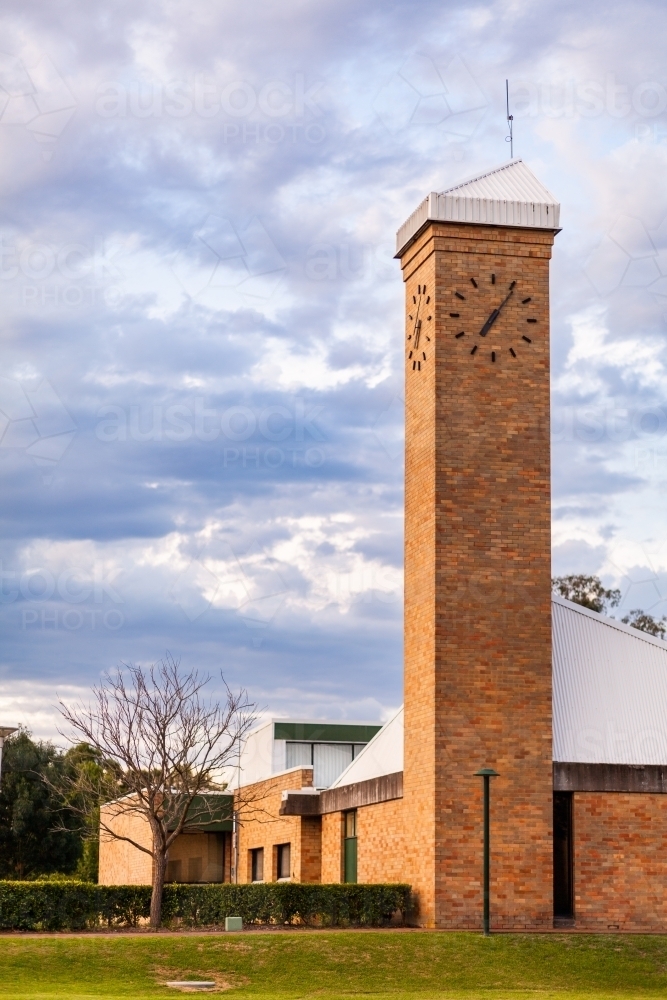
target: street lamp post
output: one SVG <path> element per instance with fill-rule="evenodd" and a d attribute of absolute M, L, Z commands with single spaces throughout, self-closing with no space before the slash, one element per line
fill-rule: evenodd
<path fill-rule="evenodd" d="M 18 731 L 16 728 L 8 727 L 0 727 L 0 783 L 1 785 L 2 767 L 2 753 L 4 745 L 5 739 L 9 736 Z"/>
<path fill-rule="evenodd" d="M 474 774 L 483 778 L 483 803 L 484 825 L 483 856 L 483 922 L 484 936 L 490 936 L 490 778 L 498 776 L 498 772 L 491 768 L 482 768 Z"/>

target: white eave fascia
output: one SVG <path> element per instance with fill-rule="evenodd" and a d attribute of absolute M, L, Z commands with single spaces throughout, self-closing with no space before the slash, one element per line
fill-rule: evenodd
<path fill-rule="evenodd" d="M 400 257 L 405 250 L 420 234 L 428 223 L 434 221 L 463 223 L 477 225 L 499 225 L 516 228 L 526 228 L 559 231 L 560 205 L 553 196 L 535 176 L 521 159 L 516 159 L 493 170 L 469 178 L 441 192 L 431 192 L 398 230 L 396 240 L 396 257 Z"/>

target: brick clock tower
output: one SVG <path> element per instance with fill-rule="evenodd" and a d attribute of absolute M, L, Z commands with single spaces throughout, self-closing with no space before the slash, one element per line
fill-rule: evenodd
<path fill-rule="evenodd" d="M 559 205 L 520 159 L 426 199 L 398 232 L 397 249 L 406 288 L 405 716 L 404 803 L 407 830 L 406 871 L 418 897 L 420 924 L 445 928 L 481 928 L 482 916 L 482 780 L 474 774 L 481 767 L 492 767 L 500 774 L 491 785 L 491 919 L 496 929 L 547 928 L 553 923 L 552 720 L 550 573 L 549 260 L 559 221 Z"/>

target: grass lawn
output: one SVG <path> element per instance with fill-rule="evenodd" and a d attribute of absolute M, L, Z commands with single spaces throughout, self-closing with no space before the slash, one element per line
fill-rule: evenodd
<path fill-rule="evenodd" d="M 667 936 L 499 935 L 486 940 L 481 935 L 393 930 L 387 931 L 252 932 L 231 934 L 183 934 L 96 936 L 0 937 L 0 998 L 66 1000 L 175 997 L 181 994 L 160 984 L 170 979 L 213 978 L 230 998 L 275 998 L 279 1000 L 351 998 L 488 998 L 494 1000 L 594 998 L 665 997 L 667 990 Z"/>

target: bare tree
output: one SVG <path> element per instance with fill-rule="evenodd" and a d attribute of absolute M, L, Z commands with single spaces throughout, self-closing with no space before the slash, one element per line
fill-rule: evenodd
<path fill-rule="evenodd" d="M 223 705 L 203 694 L 203 689 L 210 681 L 210 676 L 181 670 L 179 662 L 169 656 L 149 668 L 130 665 L 104 675 L 100 686 L 94 687 L 91 704 L 60 705 L 61 715 L 75 733 L 75 742 L 86 742 L 108 765 L 77 774 L 69 799 L 70 804 L 79 802 L 82 814 L 96 797 L 98 802 L 111 800 L 111 807 L 101 810 L 100 836 L 125 841 L 152 857 L 151 928 L 156 929 L 160 926 L 163 890 L 170 847 L 182 832 L 212 818 L 212 796 L 203 794 L 225 790 L 219 782 L 221 769 L 236 763 L 243 739 L 254 721 L 253 708 L 244 689 L 234 694 L 223 680 L 226 697 Z M 118 819 L 140 816 L 151 830 L 150 848 L 133 833 L 132 824 Z"/>

